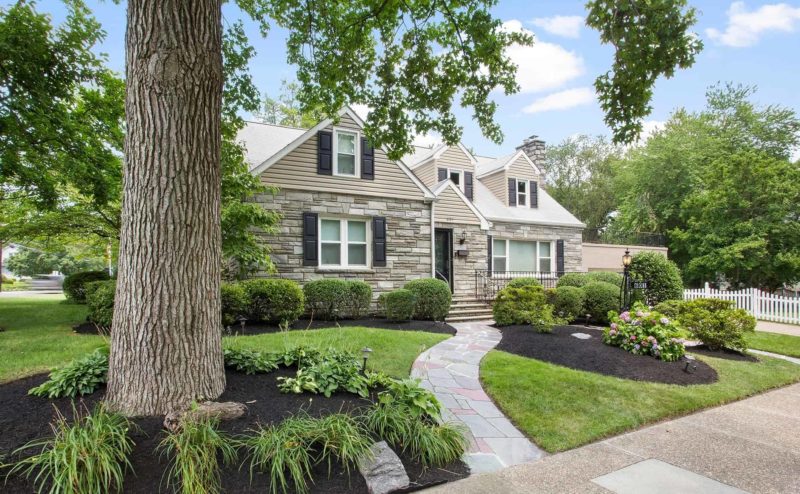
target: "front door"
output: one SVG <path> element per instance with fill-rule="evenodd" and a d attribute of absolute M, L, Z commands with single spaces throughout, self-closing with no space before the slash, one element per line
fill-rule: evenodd
<path fill-rule="evenodd" d="M 453 283 L 452 268 L 453 262 L 453 254 L 452 233 L 452 229 L 435 229 L 435 262 L 436 278 L 447 282 L 450 286 L 452 292 Z"/>

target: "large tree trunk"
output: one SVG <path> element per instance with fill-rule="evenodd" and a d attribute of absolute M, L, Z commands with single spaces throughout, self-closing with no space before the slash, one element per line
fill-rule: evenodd
<path fill-rule="evenodd" d="M 221 0 L 129 0 L 126 60 L 127 81 L 124 187 L 118 279 L 113 324 L 107 400 L 114 409 L 129 415 L 163 414 L 196 400 L 217 398 L 226 387 L 222 354 L 219 292 L 221 259 L 220 209 L 220 117 L 223 80 L 221 46 Z"/>

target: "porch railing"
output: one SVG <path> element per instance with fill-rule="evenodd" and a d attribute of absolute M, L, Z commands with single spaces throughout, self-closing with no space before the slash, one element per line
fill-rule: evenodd
<path fill-rule="evenodd" d="M 499 291 L 506 287 L 509 282 L 516 278 L 529 277 L 537 279 L 544 288 L 555 288 L 558 280 L 565 272 L 542 272 L 520 271 L 497 271 L 475 270 L 475 294 L 476 298 L 489 302 L 493 301 Z"/>

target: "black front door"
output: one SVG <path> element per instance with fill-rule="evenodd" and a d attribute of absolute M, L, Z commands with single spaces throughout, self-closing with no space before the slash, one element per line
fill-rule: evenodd
<path fill-rule="evenodd" d="M 435 229 L 435 262 L 436 278 L 446 281 L 450 286 L 452 291 L 453 283 L 452 269 L 453 259 L 452 230 L 448 229 Z"/>

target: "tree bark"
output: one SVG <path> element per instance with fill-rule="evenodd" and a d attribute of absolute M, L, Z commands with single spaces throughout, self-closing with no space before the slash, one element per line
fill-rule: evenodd
<path fill-rule="evenodd" d="M 122 221 L 118 278 L 113 324 L 107 399 L 112 408 L 128 415 L 161 415 L 196 400 L 214 400 L 224 391 L 225 381 L 221 343 L 220 303 L 219 298 L 221 259 L 220 204 L 221 101 L 223 81 L 221 43 L 221 0 L 129 0 L 126 39 L 126 132 Z"/>

